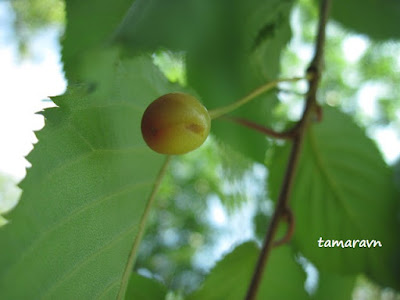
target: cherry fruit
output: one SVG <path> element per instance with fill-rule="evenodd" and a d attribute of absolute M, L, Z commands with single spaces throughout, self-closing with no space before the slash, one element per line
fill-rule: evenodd
<path fill-rule="evenodd" d="M 163 154 L 183 154 L 196 149 L 203 144 L 209 134 L 211 125 L 211 118 L 206 108 L 194 97 L 188 94 L 176 92 L 163 95 L 155 100 L 148 106 L 143 115 L 141 123 L 141 128 L 143 137 L 147 145 L 156 152 Z"/>

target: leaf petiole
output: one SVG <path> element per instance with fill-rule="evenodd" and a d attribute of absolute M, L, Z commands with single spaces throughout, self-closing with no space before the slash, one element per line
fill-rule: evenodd
<path fill-rule="evenodd" d="M 119 300 L 125 299 L 125 294 L 133 267 L 140 243 L 144 234 L 145 229 L 148 217 L 156 195 L 158 191 L 163 178 L 165 174 L 169 163 L 171 159 L 171 155 L 168 155 L 165 160 L 158 174 L 150 195 L 140 221 L 137 235 L 136 236 L 129 255 L 122 278 L 117 298 Z"/>

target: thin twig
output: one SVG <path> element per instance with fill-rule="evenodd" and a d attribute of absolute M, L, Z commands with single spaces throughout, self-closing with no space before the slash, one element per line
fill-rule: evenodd
<path fill-rule="evenodd" d="M 117 300 L 121 300 L 125 298 L 125 294 L 130 276 L 132 272 L 134 262 L 137 254 L 138 248 L 143 237 L 147 221 L 149 214 L 162 180 L 166 172 L 169 163 L 172 156 L 168 155 L 165 160 L 158 174 L 154 184 L 150 195 L 145 208 L 141 217 L 138 228 L 138 232 L 136 236 L 129 255 L 128 259 L 122 278 L 117 298 Z"/>
<path fill-rule="evenodd" d="M 273 246 L 273 241 L 282 215 L 286 207 L 295 173 L 295 170 L 300 152 L 302 139 L 299 135 L 296 135 L 295 139 L 294 139 L 283 183 L 277 203 L 277 206 L 270 222 L 264 241 L 253 275 L 247 294 L 246 300 L 254 300 L 258 291 L 259 286 L 271 249 Z"/>
<path fill-rule="evenodd" d="M 323 53 L 323 49 L 325 42 L 325 30 L 330 7 L 330 0 L 323 0 L 321 5 L 318 30 L 315 46 L 315 53 L 307 72 L 310 76 L 308 82 L 309 84 L 305 108 L 301 119 L 294 128 L 295 135 L 292 141 L 292 147 L 281 190 L 278 199 L 276 208 L 269 225 L 259 257 L 246 296 L 245 300 L 255 300 L 269 255 L 273 245 L 273 241 L 278 228 L 279 223 L 281 219 L 289 209 L 289 198 L 296 171 L 296 167 L 298 162 L 306 129 L 312 116 L 313 111 L 320 115 L 316 99 L 316 95 L 320 79 L 320 75 L 322 66 Z"/>

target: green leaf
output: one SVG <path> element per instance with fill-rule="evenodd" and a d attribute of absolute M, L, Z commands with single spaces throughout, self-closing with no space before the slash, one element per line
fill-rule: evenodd
<path fill-rule="evenodd" d="M 203 286 L 197 291 L 187 297 L 188 300 L 204 300 L 202 299 L 213 300 L 227 299 L 234 300 L 240 300 L 244 299 L 248 288 L 255 264 L 259 254 L 259 249 L 253 242 L 248 242 L 239 246 L 221 260 L 214 268 L 205 280 Z M 300 265 L 295 262 L 293 254 L 289 247 L 285 246 L 273 250 L 263 277 L 257 299 L 279 299 L 283 300 L 300 299 L 310 299 L 304 289 L 305 274 Z M 287 288 L 289 284 L 291 288 Z"/>
<path fill-rule="evenodd" d="M 68 79 L 73 82 L 81 79 L 80 74 L 75 69 L 82 63 L 81 56 L 86 54 L 90 50 L 102 47 L 107 43 L 113 33 L 118 27 L 126 12 L 132 3 L 132 0 L 115 0 L 111 3 L 106 0 L 87 0 L 83 1 L 69 0 L 65 0 L 66 4 L 67 24 L 65 34 L 66 38 L 62 40 L 62 53 L 65 71 Z"/>
<path fill-rule="evenodd" d="M 296 247 L 322 271 L 331 271 L 343 274 L 356 274 L 362 271 L 381 284 L 395 286 L 400 282 L 397 278 L 399 268 L 397 254 L 399 243 L 397 214 L 399 205 L 399 194 L 395 189 L 391 171 L 385 163 L 375 144 L 367 138 L 361 129 L 354 124 L 348 116 L 332 108 L 325 108 L 323 121 L 310 127 L 306 136 L 291 196 L 291 202 L 296 218 L 294 241 Z M 269 182 L 272 198 L 276 199 L 282 180 L 283 173 L 286 167 L 289 147 L 276 147 L 274 158 L 271 161 Z M 318 242 L 321 236 L 323 240 L 374 240 L 382 242 L 382 247 L 370 248 L 358 248 L 359 244 L 354 248 L 331 248 L 319 247 Z"/>
<path fill-rule="evenodd" d="M 398 29 L 400 25 L 400 2 L 396 0 L 355 0 L 351 1 L 341 0 L 332 1 L 332 17 L 346 27 L 357 32 L 369 35 L 371 38 L 379 40 L 392 39 L 400 39 L 400 33 Z"/>
<path fill-rule="evenodd" d="M 290 39 L 291 33 L 289 22 L 289 18 L 292 2 L 270 0 L 266 1 L 253 0 L 249 1 L 213 1 L 215 7 L 207 17 L 211 26 L 195 50 L 188 52 L 187 63 L 187 73 L 188 83 L 195 88 L 208 108 L 212 109 L 224 106 L 246 95 L 259 86 L 278 77 L 280 68 L 280 52 Z M 234 149 L 256 161 L 264 164 L 265 151 L 267 144 L 260 134 L 252 130 L 226 121 L 217 119 L 213 122 L 212 131 L 218 139 L 230 145 Z M 234 115 L 265 125 L 270 124 L 272 108 L 276 103 L 276 96 L 271 93 L 262 96 L 234 112 Z"/>
<path fill-rule="evenodd" d="M 398 159 L 396 163 L 393 165 L 394 181 L 397 188 L 400 192 L 400 159 Z"/>
<path fill-rule="evenodd" d="M 176 50 L 185 50 L 189 48 L 201 38 L 202 32 L 207 19 L 207 14 L 210 13 L 209 7 L 215 5 L 210 1 L 184 0 L 135 0 L 113 38 L 114 43 L 122 44 L 131 51 L 136 52 L 146 50 L 153 51 L 161 47 Z"/>
<path fill-rule="evenodd" d="M 0 229 L 0 283 L 1 299 L 47 299 L 51 298 L 70 299 L 116 298 L 131 247 L 138 231 L 138 224 L 153 184 L 164 158 L 150 150 L 143 141 L 140 130 L 141 115 L 149 102 L 173 88 L 159 72 L 148 57 L 122 60 L 118 59 L 117 50 L 100 54 L 102 61 L 96 60 L 100 56 L 92 55 L 93 62 L 109 67 L 108 73 L 102 73 L 91 88 L 84 86 L 70 87 L 65 95 L 53 98 L 58 107 L 45 110 L 46 127 L 37 134 L 39 142 L 28 158 L 33 165 L 21 185 L 23 192 L 19 205 L 7 218 L 11 222 Z"/>
<path fill-rule="evenodd" d="M 131 53 L 145 50 L 154 51 L 166 47 L 173 50 L 186 51 L 186 66 L 188 82 L 196 91 L 208 109 L 221 107 L 239 99 L 261 85 L 278 77 L 280 66 L 280 53 L 290 38 L 289 14 L 292 6 L 292 1 L 265 0 L 235 1 L 157 0 L 148 1 L 136 0 L 115 36 L 114 42 L 122 45 Z M 266 143 L 259 133 L 226 121 L 215 120 L 211 130 L 220 140 L 229 144 L 236 150 L 259 162 L 264 163 Z M 261 97 L 237 111 L 235 115 L 268 125 L 273 105 L 277 102 L 275 94 Z"/>
<path fill-rule="evenodd" d="M 161 300 L 165 299 L 167 292 L 166 287 L 159 282 L 154 279 L 148 278 L 140 275 L 136 273 L 133 273 L 130 279 L 125 299 L 128 300 Z"/>
<path fill-rule="evenodd" d="M 322 300 L 338 299 L 345 300 L 349 300 L 353 299 L 352 295 L 356 280 L 356 276 L 345 276 L 332 273 L 320 272 L 319 277 L 318 288 L 316 292 L 311 299 Z"/>

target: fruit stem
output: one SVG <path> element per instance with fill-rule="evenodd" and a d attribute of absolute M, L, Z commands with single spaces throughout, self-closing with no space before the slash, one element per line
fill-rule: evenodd
<path fill-rule="evenodd" d="M 209 116 L 210 114 L 211 119 L 215 119 L 233 111 L 252 100 L 263 93 L 268 91 L 276 87 L 279 83 L 284 82 L 294 82 L 305 79 L 309 79 L 310 75 L 303 77 L 286 78 L 278 79 L 274 80 L 263 85 L 259 87 L 244 97 L 226 106 L 214 109 L 209 111 Z"/>

